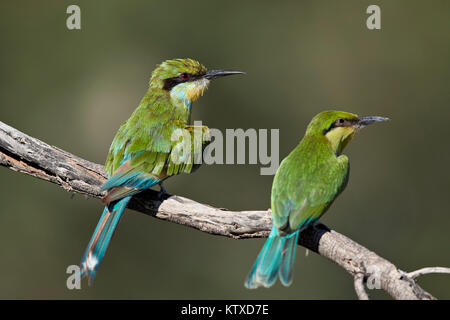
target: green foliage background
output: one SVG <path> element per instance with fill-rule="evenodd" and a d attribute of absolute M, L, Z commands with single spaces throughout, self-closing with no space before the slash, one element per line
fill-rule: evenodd
<path fill-rule="evenodd" d="M 328 108 L 337 108 L 363 115 L 381 115 L 391 117 L 391 122 L 368 128 L 356 137 L 346 151 L 352 165 L 349 186 L 324 217 L 324 223 L 373 250 L 408 271 L 427 266 L 450 266 L 449 206 L 450 176 L 449 120 L 450 40 L 449 1 L 250 1 L 20 1 L 2 1 L 0 8 L 0 120 L 42 140 L 97 163 L 103 163 L 111 141 L 121 122 L 129 116 L 145 93 L 149 76 L 155 65 L 168 58 L 189 57 L 197 59 L 210 68 L 233 68 L 246 71 L 246 76 L 217 80 L 195 105 L 192 118 L 214 128 L 280 128 L 280 157 L 286 156 L 302 137 L 306 125 L 315 114 Z M 332 263 L 314 253 L 304 258 L 304 248 L 298 250 L 294 284 L 286 289 L 279 284 L 268 290 L 246 291 L 243 281 L 263 243 L 262 239 L 239 241 L 208 235 L 195 230 L 128 211 L 122 220 L 93 287 L 70 291 L 66 289 L 66 266 L 78 263 L 102 210 L 101 202 L 78 195 L 74 197 L 52 184 L 0 167 L 0 298 L 78 299 L 82 298 L 145 299 L 225 298 L 236 299 L 355 299 L 353 284 L 349 275 Z M 259 165 L 214 165 L 202 168 L 192 176 L 184 175 L 168 180 L 166 186 L 171 193 L 182 195 L 210 205 L 239 210 L 268 208 L 272 176 L 259 176 Z M 439 298 L 450 298 L 450 276 L 430 275 L 420 278 L 420 284 Z M 82 31 L 69 31 L 66 27 L 66 9 L 69 4 L 79 4 L 82 14 Z M 366 27 L 366 7 L 371 4 L 381 5 L 382 30 L 370 32 Z M 380 292 L 370 292 L 374 297 L 388 298 Z"/>

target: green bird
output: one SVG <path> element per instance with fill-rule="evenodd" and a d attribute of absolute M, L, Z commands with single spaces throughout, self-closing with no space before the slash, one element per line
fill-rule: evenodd
<path fill-rule="evenodd" d="M 197 61 L 190 59 L 176 59 L 163 62 L 153 71 L 147 92 L 130 118 L 121 125 L 110 147 L 104 168 L 110 177 L 101 188 L 107 191 L 103 199 L 106 206 L 86 250 L 81 263 L 81 272 L 82 276 L 88 275 L 90 284 L 95 276 L 99 265 L 103 258 L 112 236 L 125 208 L 132 196 L 157 184 L 161 185 L 161 191 L 166 192 L 161 183 L 168 177 L 182 173 L 190 173 L 199 167 L 197 147 L 201 149 L 209 142 L 209 131 L 206 126 L 196 127 L 189 125 L 192 103 L 200 97 L 207 88 L 210 80 L 224 76 L 244 73 L 239 71 L 227 70 L 208 70 Z M 180 138 L 186 133 L 189 139 L 180 144 Z M 199 142 L 197 136 L 199 131 L 202 138 Z M 187 142 L 188 146 L 183 148 Z"/>
<path fill-rule="evenodd" d="M 324 111 L 314 117 L 308 126 L 305 135 L 298 145 L 281 163 L 274 178 L 271 195 L 271 206 L 273 221 L 273 226 L 270 234 L 246 280 L 245 287 L 252 289 L 260 286 L 269 287 L 274 284 L 278 275 L 283 285 L 288 286 L 292 283 L 294 262 L 297 243 L 300 232 L 309 225 L 317 221 L 327 210 L 336 198 L 346 187 L 349 175 L 349 159 L 342 152 L 358 130 L 370 124 L 389 120 L 388 118 L 375 116 L 359 117 L 355 114 L 339 111 Z"/>

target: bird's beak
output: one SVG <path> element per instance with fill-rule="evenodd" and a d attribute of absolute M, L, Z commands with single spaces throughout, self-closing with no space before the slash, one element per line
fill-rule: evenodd
<path fill-rule="evenodd" d="M 379 122 L 389 121 L 390 119 L 386 117 L 376 116 L 366 116 L 362 117 L 359 117 L 357 122 L 357 126 L 360 128 L 365 127 L 365 126 Z"/>
<path fill-rule="evenodd" d="M 237 74 L 245 74 L 245 72 L 238 71 L 232 70 L 208 70 L 205 75 L 205 78 L 209 80 L 220 77 Z"/>

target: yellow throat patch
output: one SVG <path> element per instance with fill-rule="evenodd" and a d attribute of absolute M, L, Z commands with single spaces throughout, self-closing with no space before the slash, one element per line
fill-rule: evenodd
<path fill-rule="evenodd" d="M 336 154 L 340 154 L 348 143 L 349 142 L 350 142 L 353 137 L 355 133 L 355 128 L 351 126 L 349 127 L 338 127 L 334 128 L 327 133 L 326 133 L 325 137 L 327 138 Z"/>

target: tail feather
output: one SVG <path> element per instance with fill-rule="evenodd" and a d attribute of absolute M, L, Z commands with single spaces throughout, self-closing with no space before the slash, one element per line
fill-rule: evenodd
<path fill-rule="evenodd" d="M 81 276 L 88 276 L 90 285 L 95 277 L 99 265 L 105 254 L 116 227 L 126 206 L 130 200 L 132 196 L 127 196 L 112 204 L 106 206 L 93 234 L 81 262 Z"/>
<path fill-rule="evenodd" d="M 287 286 L 291 284 L 293 275 L 293 269 L 296 247 L 299 231 L 284 236 L 280 236 L 275 225 L 274 225 L 269 236 L 260 253 L 245 282 L 245 286 L 250 289 L 258 288 L 260 286 L 269 287 L 273 285 L 279 275 L 283 285 Z"/>
<path fill-rule="evenodd" d="M 281 264 L 279 272 L 280 280 L 284 286 L 288 286 L 292 283 L 295 257 L 296 250 L 298 239 L 299 233 L 299 229 L 297 231 L 286 236 L 286 239 L 283 248 L 282 253 Z"/>
<path fill-rule="evenodd" d="M 281 262 L 281 255 L 280 255 L 283 244 L 283 238 L 279 237 L 277 229 L 273 227 L 269 237 L 262 249 L 260 262 L 258 264 L 257 277 L 257 281 L 263 284 L 264 286 L 269 287 L 276 281 L 278 270 L 280 266 Z"/>

